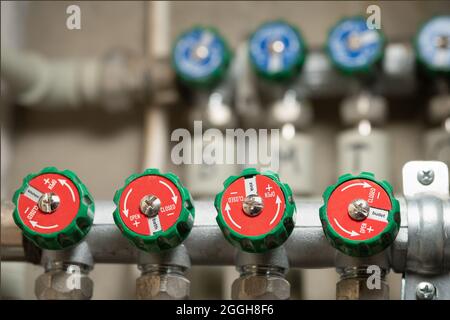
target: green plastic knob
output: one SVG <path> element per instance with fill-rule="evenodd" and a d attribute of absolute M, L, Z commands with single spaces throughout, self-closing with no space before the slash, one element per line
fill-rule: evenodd
<path fill-rule="evenodd" d="M 320 217 L 324 232 L 331 245 L 345 254 L 356 257 L 368 257 L 381 252 L 391 245 L 397 236 L 400 226 L 400 209 L 398 200 L 394 198 L 392 186 L 387 182 L 376 180 L 373 174 L 368 172 L 363 172 L 358 175 L 347 174 L 340 177 L 336 184 L 329 186 L 323 194 L 324 204 L 320 209 Z"/>
<path fill-rule="evenodd" d="M 139 249 L 149 252 L 157 252 L 173 248 L 181 244 L 189 234 L 194 224 L 195 211 L 192 198 L 189 192 L 182 184 L 177 176 L 171 173 L 162 174 L 158 169 L 148 169 L 140 174 L 134 174 L 127 178 L 123 187 L 116 191 L 114 198 L 116 209 L 113 214 L 114 221 L 124 235 Z"/>
<path fill-rule="evenodd" d="M 225 77 L 227 71 L 231 60 L 231 51 L 226 41 L 215 28 L 200 26 L 196 26 L 184 32 L 176 39 L 172 53 L 172 64 L 179 79 L 186 84 L 190 86 L 205 87 L 209 87 L 214 85 Z"/>
<path fill-rule="evenodd" d="M 86 187 L 76 175 L 71 170 L 59 170 L 54 167 L 47 167 L 37 173 L 24 177 L 22 185 L 15 193 L 13 197 L 15 208 L 13 214 L 14 221 L 23 232 L 24 236 L 43 249 L 58 250 L 70 247 L 80 242 L 88 233 L 93 223 L 95 207 L 93 199 Z"/>
<path fill-rule="evenodd" d="M 277 20 L 264 23 L 250 36 L 248 43 L 249 59 L 253 68 L 259 76 L 268 80 L 275 81 L 286 81 L 295 78 L 300 72 L 305 60 L 307 53 L 307 48 L 304 40 L 298 28 L 282 20 Z"/>
<path fill-rule="evenodd" d="M 244 251 L 254 253 L 261 253 L 280 246 L 287 240 L 295 225 L 294 217 L 296 208 L 291 189 L 287 184 L 281 183 L 277 174 L 271 171 L 259 172 L 253 168 L 244 169 L 239 176 L 230 176 L 224 183 L 224 190 L 216 195 L 215 202 L 217 213 L 216 220 L 225 237 L 231 244 Z"/>

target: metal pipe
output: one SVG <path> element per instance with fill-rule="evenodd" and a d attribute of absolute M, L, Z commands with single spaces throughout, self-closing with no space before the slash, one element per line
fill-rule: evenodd
<path fill-rule="evenodd" d="M 319 208 L 323 202 L 318 199 L 301 199 L 296 200 L 297 212 L 296 225 L 292 234 L 284 245 L 291 268 L 325 268 L 336 267 L 336 250 L 329 244 L 324 235 L 318 213 Z M 193 230 L 184 243 L 193 265 L 235 265 L 235 258 L 237 251 L 233 246 L 226 241 L 215 221 L 216 211 L 212 201 L 203 200 L 195 202 L 196 216 Z M 106 201 L 98 201 L 96 205 L 94 224 L 86 239 L 95 263 L 137 263 L 137 250 L 120 232 L 114 223 L 112 216 L 114 206 L 112 202 Z M 395 271 L 400 272 L 404 269 L 404 264 L 406 260 L 405 239 L 403 233 L 407 232 L 406 216 L 403 220 L 401 230 L 388 255 L 390 265 Z M 2 238 L 2 261 L 26 261 L 25 255 L 20 255 L 21 241 L 16 237 L 14 241 Z M 12 214 L 12 205 L 2 202 L 2 221 Z M 15 230 L 15 235 L 19 231 L 11 221 L 1 225 L 2 235 L 9 230 Z M 402 200 L 402 217 L 406 211 L 404 202 Z"/>
<path fill-rule="evenodd" d="M 113 50 L 106 53 L 103 57 L 86 59 L 73 59 L 67 58 L 56 60 L 50 60 L 33 52 L 19 51 L 2 47 L 1 51 L 2 55 L 1 65 L 2 69 L 2 76 L 10 87 L 16 101 L 26 107 L 52 110 L 65 108 L 78 109 L 85 107 L 95 108 L 100 107 L 109 112 L 118 112 L 128 110 L 133 107 L 148 103 L 152 89 L 150 85 L 151 78 L 164 79 L 168 71 L 161 72 L 165 65 L 152 67 L 159 75 L 151 75 L 150 66 L 146 59 L 124 50 Z"/>
<path fill-rule="evenodd" d="M 50 61 L 34 53 L 14 50 L 10 48 L 1 48 L 2 58 L 1 62 L 2 74 L 13 91 L 16 95 L 16 100 L 22 105 L 32 107 L 60 108 L 66 106 L 72 108 L 76 108 L 96 98 L 97 91 L 91 88 L 99 88 L 100 70 L 100 60 L 82 61 L 77 61 L 72 59 L 68 59 L 57 61 Z"/>
<path fill-rule="evenodd" d="M 157 253 L 150 253 L 141 251 L 138 256 L 138 268 L 142 271 L 141 275 L 136 281 L 136 294 L 138 299 L 152 300 L 169 299 L 175 300 L 182 299 L 188 299 L 190 292 L 190 281 L 186 276 L 185 271 L 189 269 L 191 265 L 189 256 L 184 245 L 180 245 L 172 249 Z"/>
<path fill-rule="evenodd" d="M 157 88 L 153 88 L 157 94 L 153 99 L 150 105 L 148 105 L 144 111 L 144 138 L 143 136 L 144 148 L 143 161 L 142 165 L 145 169 L 151 167 L 165 169 L 167 161 L 164 156 L 168 154 L 168 136 L 169 120 L 167 112 L 165 108 L 164 102 L 157 98 L 159 94 Z M 146 4 L 147 25 L 143 27 L 152 31 L 145 40 L 147 45 L 144 50 L 149 60 L 156 61 L 161 65 L 161 60 L 167 62 L 170 52 L 170 4 L 163 1 L 156 1 L 150 4 Z M 174 81 L 169 77 L 168 84 L 173 87 Z M 154 86 L 159 86 L 158 82 L 153 83 Z"/>
<path fill-rule="evenodd" d="M 290 298 L 290 284 L 285 277 L 289 268 L 289 264 L 285 249 L 282 247 L 263 253 L 248 253 L 241 251 L 236 255 L 236 268 L 240 275 L 233 283 L 231 293 L 232 299 L 239 300 L 248 300 L 273 299 L 286 300 Z"/>

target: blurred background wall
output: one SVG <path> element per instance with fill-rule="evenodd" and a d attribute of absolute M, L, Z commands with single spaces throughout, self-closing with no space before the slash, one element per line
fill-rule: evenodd
<path fill-rule="evenodd" d="M 2 113 L 2 124 L 8 119 L 9 148 L 1 151 L 11 153 L 5 181 L 2 169 L 2 198 L 10 198 L 26 174 L 37 171 L 48 164 L 60 168 L 69 168 L 77 173 L 89 187 L 95 199 L 110 199 L 127 176 L 141 169 L 143 120 L 139 110 L 133 110 L 124 114 L 110 114 L 93 110 L 50 112 L 22 108 L 17 106 L 6 116 Z M 2 45 L 19 46 L 42 54 L 52 59 L 71 57 L 76 58 L 102 56 L 115 47 L 125 48 L 138 53 L 144 52 L 149 34 L 146 28 L 150 4 L 139 1 L 68 1 L 34 1 L 19 3 L 2 3 Z M 311 49 L 323 47 L 329 28 L 344 15 L 364 14 L 367 6 L 376 2 L 364 1 L 346 1 L 302 2 L 266 1 L 262 2 L 240 1 L 227 2 L 175 1 L 169 3 L 171 19 L 170 34 L 173 41 L 179 33 L 195 24 L 213 25 L 218 28 L 234 49 L 261 23 L 270 19 L 282 18 L 299 27 Z M 426 127 L 423 101 L 407 97 L 399 101 L 390 102 L 391 114 L 386 130 L 391 134 L 393 146 L 392 163 L 394 175 L 391 182 L 396 190 L 401 190 L 401 168 L 407 160 L 423 158 L 423 147 L 419 142 Z M 380 1 L 383 29 L 389 41 L 410 42 L 422 22 L 435 14 L 450 13 L 449 3 L 445 1 Z M 335 180 L 335 135 L 343 128 L 338 120 L 337 101 L 325 100 L 314 103 L 317 114 L 311 132 L 317 142 L 316 149 L 317 166 L 315 194 L 320 195 L 326 186 Z M 97 265 L 91 276 L 95 279 L 94 299 L 133 298 L 134 280 L 138 273 L 135 266 Z M 14 298 L 34 298 L 32 282 L 42 270 L 38 267 L 14 263 L 2 263 L 2 296 Z M 202 276 L 195 268 L 191 271 L 193 298 L 208 298 L 229 297 L 229 284 L 222 284 L 221 279 L 232 279 L 236 275 L 230 266 L 227 275 L 217 268 L 201 268 Z M 335 281 L 337 277 L 334 270 L 310 270 L 305 272 L 294 286 L 298 289 L 302 281 L 302 291 L 296 297 L 333 299 L 335 295 Z M 82 13 L 82 29 L 72 31 L 65 28 L 66 9 L 69 4 L 78 4 Z M 391 298 L 399 298 L 399 276 L 391 275 L 396 286 L 391 287 Z M 207 273 L 214 281 L 207 288 L 204 281 L 197 281 Z M 43 125 L 50 117 L 52 126 Z"/>

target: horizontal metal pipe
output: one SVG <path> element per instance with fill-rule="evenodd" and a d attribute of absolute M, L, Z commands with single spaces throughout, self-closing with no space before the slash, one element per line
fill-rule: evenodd
<path fill-rule="evenodd" d="M 324 236 L 318 212 L 323 202 L 319 199 L 311 199 L 301 198 L 296 201 L 297 210 L 296 225 L 292 234 L 284 245 L 291 268 L 330 268 L 335 266 L 336 251 L 328 242 Z M 212 200 L 195 201 L 196 213 L 194 227 L 189 236 L 184 243 L 193 265 L 234 265 L 237 250 L 225 240 L 215 220 L 216 212 Z M 112 213 L 115 207 L 113 203 L 108 201 L 98 201 L 96 205 L 94 224 L 86 239 L 95 263 L 137 263 L 137 250 L 121 233 L 114 223 Z M 2 202 L 2 261 L 26 261 L 21 241 L 14 237 L 10 239 L 4 239 L 3 235 L 6 230 L 11 235 L 11 230 L 15 230 L 14 234 L 20 233 L 14 223 L 5 217 L 12 215 L 12 205 Z M 389 254 L 395 264 L 394 270 L 402 271 L 406 253 L 404 232 L 407 232 L 405 218 L 400 233 Z M 405 205 L 402 205 L 403 216 Z"/>

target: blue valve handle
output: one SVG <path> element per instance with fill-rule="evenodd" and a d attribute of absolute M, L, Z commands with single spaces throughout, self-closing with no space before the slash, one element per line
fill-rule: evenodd
<path fill-rule="evenodd" d="M 384 36 L 380 30 L 368 28 L 365 17 L 352 17 L 343 19 L 336 24 L 330 31 L 327 42 L 327 48 L 329 56 L 331 60 L 337 68 L 346 73 L 369 73 L 373 68 L 382 58 L 384 51 L 385 41 Z"/>
<path fill-rule="evenodd" d="M 437 16 L 427 21 L 420 29 L 415 40 L 415 47 L 418 61 L 428 70 L 434 72 L 450 73 L 450 15 L 446 16 Z"/>
<path fill-rule="evenodd" d="M 217 31 L 208 27 L 195 27 L 180 35 L 176 41 L 173 51 L 173 65 L 179 78 L 189 84 L 208 85 L 214 83 L 223 77 L 229 64 L 230 58 L 230 53 L 227 44 Z"/>
<path fill-rule="evenodd" d="M 282 21 L 272 21 L 264 24 L 257 29 L 252 35 L 249 40 L 249 52 L 250 60 L 257 73 L 263 77 L 273 80 L 285 79 L 290 78 L 298 74 L 306 56 L 306 46 L 299 32 L 294 26 Z"/>

